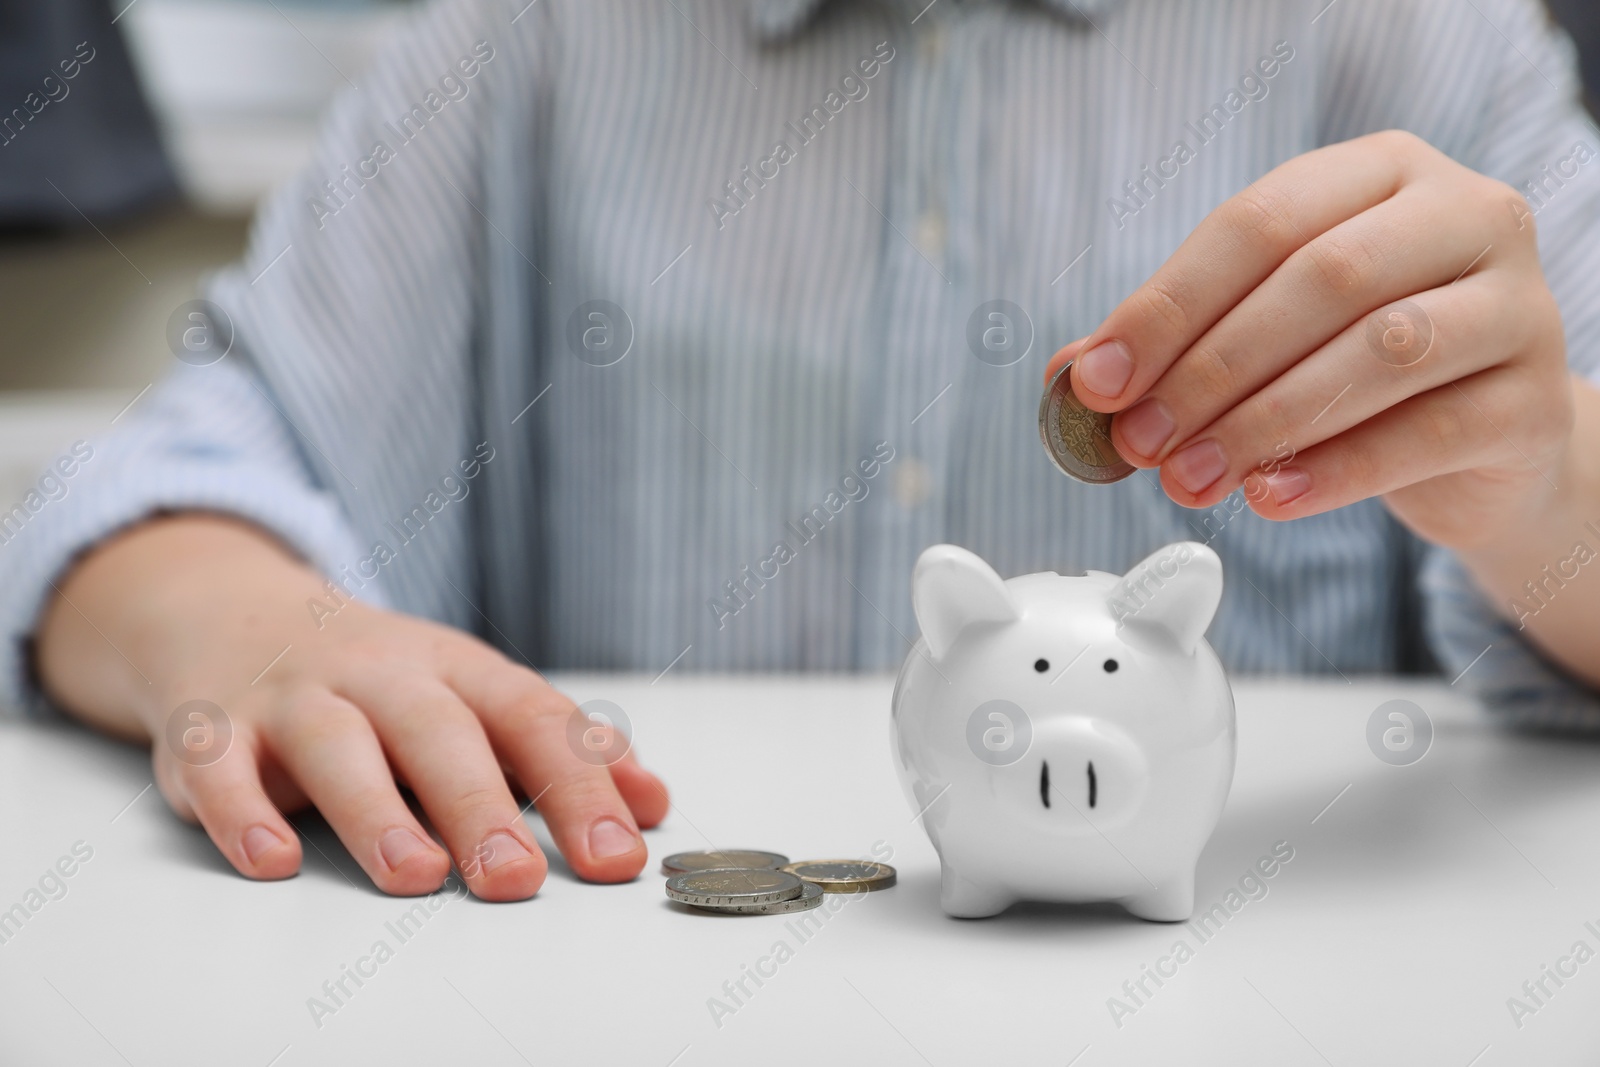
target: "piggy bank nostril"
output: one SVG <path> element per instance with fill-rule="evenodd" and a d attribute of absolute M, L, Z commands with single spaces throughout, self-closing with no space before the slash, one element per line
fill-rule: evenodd
<path fill-rule="evenodd" d="M 1049 791 L 1050 787 L 1049 782 L 1049 770 L 1047 760 L 1041 764 L 1040 789 L 1041 799 L 1044 807 L 1048 809 L 1050 805 Z"/>

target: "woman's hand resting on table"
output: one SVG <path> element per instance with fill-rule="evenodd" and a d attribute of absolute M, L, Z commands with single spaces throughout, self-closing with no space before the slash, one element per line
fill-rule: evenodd
<path fill-rule="evenodd" d="M 638 829 L 659 823 L 669 806 L 664 786 L 629 753 L 609 766 L 579 757 L 568 736 L 575 705 L 538 675 L 470 636 L 448 627 L 350 602 L 315 620 L 307 599 L 331 602 L 319 577 L 254 528 L 220 518 L 180 516 L 139 526 L 95 550 L 63 580 L 39 633 L 38 662 L 47 692 L 81 717 L 125 735 L 152 737 L 155 781 L 177 814 L 200 823 L 235 868 L 251 878 L 275 879 L 295 874 L 303 858 L 299 836 L 282 815 L 314 804 L 379 889 L 408 896 L 438 890 L 455 863 L 473 894 L 492 901 L 531 897 L 546 878 L 547 862 L 523 819 L 507 775 L 536 803 L 561 853 L 579 877 L 602 883 L 636 877 L 647 858 Z M 183 731 L 230 729 L 232 738 L 222 758 L 208 762 L 184 751 Z M 198 698 L 224 709 L 226 725 L 181 715 L 174 732 L 168 722 L 180 705 Z M 445 844 L 442 849 L 424 829 L 400 793 L 396 779 L 408 785 Z"/>

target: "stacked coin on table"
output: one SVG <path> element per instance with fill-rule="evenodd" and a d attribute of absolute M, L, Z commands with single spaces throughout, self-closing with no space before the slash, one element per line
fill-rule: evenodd
<path fill-rule="evenodd" d="M 667 875 L 666 890 L 668 897 L 701 911 L 730 914 L 782 914 L 808 910 L 820 904 L 825 893 L 874 891 L 892 886 L 897 878 L 893 867 L 872 861 L 836 860 L 789 862 L 786 856 L 761 850 L 725 850 L 677 853 L 663 860 L 662 873 Z"/>
<path fill-rule="evenodd" d="M 661 873 L 667 876 L 714 868 L 739 868 L 776 869 L 789 862 L 788 857 L 768 851 L 747 849 L 728 849 L 716 851 L 684 852 L 670 855 L 663 860 Z"/>
<path fill-rule="evenodd" d="M 817 860 L 785 864 L 780 869 L 817 884 L 826 892 L 850 892 L 875 891 L 892 887 L 896 883 L 897 877 L 894 867 L 877 862 L 853 860 Z"/>

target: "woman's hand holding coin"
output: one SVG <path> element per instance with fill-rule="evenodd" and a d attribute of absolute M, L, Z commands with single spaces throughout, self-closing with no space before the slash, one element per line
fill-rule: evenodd
<path fill-rule="evenodd" d="M 1088 409 L 1115 414 L 1110 437 L 1121 456 L 1139 468 L 1160 468 L 1161 483 L 1173 501 L 1208 509 L 1242 486 L 1256 512 L 1273 519 L 1301 518 L 1380 494 L 1395 515 L 1426 540 L 1459 548 L 1488 543 L 1545 507 L 1567 478 L 1574 426 L 1574 388 L 1567 371 L 1561 318 L 1541 271 L 1531 210 L 1513 189 L 1469 170 L 1409 134 L 1390 132 L 1318 150 L 1283 164 L 1211 213 L 1168 261 L 1089 337 L 1058 352 L 1046 377 L 1072 359 L 1072 391 Z"/>
<path fill-rule="evenodd" d="M 1269 519 L 1293 520 L 1378 496 L 1401 522 L 1428 542 L 1454 549 L 1493 603 L 1574 673 L 1600 685 L 1600 671 L 1585 635 L 1600 626 L 1600 600 L 1556 597 L 1533 616 L 1515 605 L 1544 566 L 1567 557 L 1600 515 L 1600 388 L 1568 372 L 1562 316 L 1542 274 L 1532 210 L 1516 190 L 1464 167 L 1410 134 L 1391 130 L 1292 158 L 1214 210 L 1159 269 L 1088 337 L 1062 348 L 1047 367 L 1046 381 L 1070 362 L 1070 392 L 1089 411 L 1112 414 L 1109 439 L 1128 464 L 1159 469 L 1160 484 L 1176 503 L 1211 509 L 1241 487 L 1253 511 Z"/>

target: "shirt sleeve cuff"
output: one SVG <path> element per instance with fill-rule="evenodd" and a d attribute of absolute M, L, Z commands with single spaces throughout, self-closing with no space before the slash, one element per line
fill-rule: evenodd
<path fill-rule="evenodd" d="M 1600 731 L 1600 694 L 1571 676 L 1542 655 L 1515 626 L 1495 612 L 1456 557 L 1445 549 L 1431 549 L 1423 564 L 1420 578 L 1424 596 L 1426 633 L 1433 650 L 1452 685 L 1472 693 L 1492 714 L 1511 725 L 1550 730 Z"/>
<path fill-rule="evenodd" d="M 204 368 L 184 368 L 159 385 L 122 425 L 62 453 L 74 461 L 51 470 L 73 469 L 72 476 L 50 476 L 0 519 L 0 683 L 0 716 L 19 712 L 36 717 L 54 712 L 32 672 L 32 638 L 53 586 L 81 553 L 121 529 L 161 512 L 195 510 L 225 513 L 259 525 L 324 574 L 336 574 L 361 556 L 358 539 L 332 496 L 313 486 L 292 435 L 245 367 L 221 364 Z M 359 596 L 375 602 L 385 601 L 378 583 L 369 583 Z"/>

